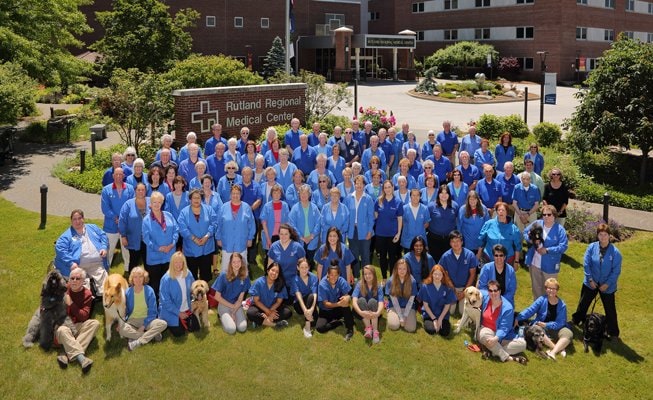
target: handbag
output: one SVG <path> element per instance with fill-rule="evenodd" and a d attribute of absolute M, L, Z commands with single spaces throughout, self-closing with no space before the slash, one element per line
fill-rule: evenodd
<path fill-rule="evenodd" d="M 180 319 L 181 324 L 187 332 L 194 332 L 199 330 L 200 328 L 199 320 L 197 318 L 192 312 L 188 311 L 186 311 L 186 318 L 182 319 Z"/>

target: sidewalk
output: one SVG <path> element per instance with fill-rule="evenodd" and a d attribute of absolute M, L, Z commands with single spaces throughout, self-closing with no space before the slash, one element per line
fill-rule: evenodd
<path fill-rule="evenodd" d="M 608 218 L 614 220 L 627 227 L 647 231 L 653 231 L 653 213 L 644 211 L 628 209 L 614 206 L 609 206 Z M 575 200 L 570 200 L 569 207 L 576 209 L 586 209 L 594 213 L 603 216 L 603 206 L 604 205 Z"/>

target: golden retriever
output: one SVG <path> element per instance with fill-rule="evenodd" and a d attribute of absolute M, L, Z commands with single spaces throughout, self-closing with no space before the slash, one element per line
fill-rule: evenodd
<path fill-rule="evenodd" d="M 463 313 L 462 317 L 454 333 L 458 334 L 464 326 L 467 326 L 471 321 L 474 325 L 474 340 L 478 341 L 479 338 L 481 313 L 481 307 L 483 303 L 483 296 L 479 289 L 471 285 L 464 290 L 464 298 L 465 296 Z"/>
<path fill-rule="evenodd" d="M 209 287 L 207 282 L 203 280 L 195 280 L 191 287 L 191 295 L 192 301 L 191 306 L 191 310 L 203 327 L 209 328 L 210 324 L 208 316 L 209 305 L 207 295 L 209 291 Z"/>
<path fill-rule="evenodd" d="M 105 324 L 106 340 L 111 341 L 111 329 L 114 322 L 117 320 L 120 333 L 122 327 L 125 322 L 126 312 L 126 301 L 125 292 L 128 287 L 128 283 L 124 277 L 120 274 L 110 274 L 105 280 L 103 286 L 103 302 L 105 318 Z"/>

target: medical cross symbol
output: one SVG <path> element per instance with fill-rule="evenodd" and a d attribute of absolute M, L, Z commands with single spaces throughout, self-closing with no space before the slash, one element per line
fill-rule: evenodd
<path fill-rule="evenodd" d="M 218 111 L 216 108 L 215 110 L 210 108 L 210 101 L 200 101 L 200 111 L 195 112 L 191 113 L 191 121 L 193 124 L 197 123 L 201 123 L 201 128 L 200 132 L 210 132 L 212 125 L 218 122 Z"/>

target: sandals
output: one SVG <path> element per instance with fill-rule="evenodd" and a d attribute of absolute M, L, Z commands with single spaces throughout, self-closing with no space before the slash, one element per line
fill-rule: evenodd
<path fill-rule="evenodd" d="M 526 365 L 527 365 L 528 361 L 528 360 L 526 357 L 522 356 L 512 356 L 512 360 L 519 363 L 519 364 Z"/>

